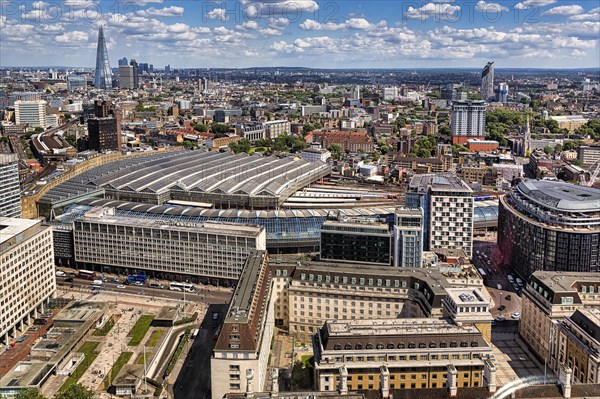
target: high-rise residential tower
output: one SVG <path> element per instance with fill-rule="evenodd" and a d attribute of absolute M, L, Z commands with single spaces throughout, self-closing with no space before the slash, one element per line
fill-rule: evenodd
<path fill-rule="evenodd" d="M 0 154 L 0 217 L 21 217 L 21 206 L 19 181 L 18 162 L 18 156 L 15 154 Z"/>
<path fill-rule="evenodd" d="M 469 139 L 474 139 L 483 140 L 485 135 L 485 120 L 486 106 L 483 101 L 456 101 L 452 103 L 451 126 L 451 140 L 452 144 L 458 144 L 463 145 L 467 143 Z"/>
<path fill-rule="evenodd" d="M 102 26 L 100 26 L 99 31 L 98 37 L 97 52 L 96 62 L 95 79 L 94 83 L 96 89 L 103 90 L 110 90 L 112 87 L 112 75 L 110 66 L 109 61 L 107 49 Z"/>
<path fill-rule="evenodd" d="M 484 68 L 482 72 L 481 95 L 482 100 L 489 102 L 494 96 L 494 62 L 488 62 Z"/>
<path fill-rule="evenodd" d="M 499 84 L 497 89 L 496 90 L 496 101 L 502 103 L 506 103 L 508 102 L 508 98 L 509 88 L 508 84 L 504 82 L 503 82 Z"/>

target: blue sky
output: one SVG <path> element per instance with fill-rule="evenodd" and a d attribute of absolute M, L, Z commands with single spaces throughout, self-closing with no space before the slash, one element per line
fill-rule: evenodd
<path fill-rule="evenodd" d="M 497 68 L 520 67 L 559 68 L 600 67 L 600 0 L 573 1 L 543 0 L 486 1 L 435 0 L 389 1 L 253 0 L 207 1 L 189 0 L 53 0 L 42 1 L 0 0 L 0 66 L 94 66 L 98 26 L 104 25 L 111 65 L 116 67 L 118 58 L 127 57 L 154 64 L 158 69 L 169 63 L 173 67 L 216 67 L 299 66 L 329 68 L 394 68 L 479 67 L 494 59 Z"/>

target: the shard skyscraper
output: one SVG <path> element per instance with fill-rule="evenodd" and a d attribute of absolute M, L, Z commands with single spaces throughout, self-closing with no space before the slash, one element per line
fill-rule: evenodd
<path fill-rule="evenodd" d="M 108 57 L 108 54 L 102 26 L 100 26 L 99 31 L 98 37 L 97 52 L 96 64 L 95 77 L 94 85 L 97 90 L 108 90 L 112 89 L 112 75 Z"/>

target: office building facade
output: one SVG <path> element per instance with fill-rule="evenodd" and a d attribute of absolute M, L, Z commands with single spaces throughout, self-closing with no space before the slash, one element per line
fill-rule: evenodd
<path fill-rule="evenodd" d="M 113 103 L 109 101 L 96 100 L 94 104 L 94 117 L 88 119 L 88 146 L 90 150 L 103 151 L 121 151 L 122 146 L 121 141 L 121 133 L 120 114 L 115 108 Z"/>
<path fill-rule="evenodd" d="M 0 329 L 0 341 L 7 345 L 16 337 L 17 329 L 23 332 L 38 316 L 38 312 L 43 312 L 45 304 L 55 294 L 56 286 L 52 238 L 52 229 L 48 226 L 43 226 L 41 220 L 35 220 L 1 217 L 0 222 L 0 275 Z"/>
<path fill-rule="evenodd" d="M 34 100 L 30 101 L 24 100 L 18 100 L 14 102 L 15 112 L 15 123 L 18 125 L 27 125 L 30 127 L 39 127 L 46 128 L 46 108 L 47 102 L 43 100 Z"/>
<path fill-rule="evenodd" d="M 522 291 L 522 302 L 521 319 L 519 325 L 519 333 L 521 337 L 531 350 L 542 362 L 546 362 L 552 369 L 557 370 L 559 365 L 553 360 L 557 351 L 552 352 L 553 343 L 556 342 L 556 324 L 565 318 L 571 316 L 576 310 L 593 308 L 600 309 L 600 274 L 596 273 L 562 272 L 536 271 L 532 275 Z"/>
<path fill-rule="evenodd" d="M 21 217 L 21 204 L 19 179 L 18 156 L 15 154 L 0 154 L 0 217 L 12 217 L 16 218 Z"/>
<path fill-rule="evenodd" d="M 569 367 L 572 371 L 572 384 L 600 384 L 600 309 L 578 309 L 570 316 L 566 317 L 559 322 L 554 322 L 555 333 L 552 341 L 551 362 L 554 371 L 558 374 L 560 367 Z"/>
<path fill-rule="evenodd" d="M 136 88 L 135 85 L 134 70 L 133 66 L 127 65 L 119 65 L 119 89 L 132 89 Z"/>
<path fill-rule="evenodd" d="M 492 101 L 494 98 L 494 62 L 488 62 L 482 71 L 481 82 L 481 97 L 483 101 L 488 102 Z"/>
<path fill-rule="evenodd" d="M 499 84 L 497 89 L 496 90 L 496 101 L 504 104 L 508 103 L 508 100 L 509 88 L 507 83 L 504 82 Z"/>
<path fill-rule="evenodd" d="M 469 139 L 474 139 L 483 140 L 485 135 L 485 120 L 486 106 L 483 101 L 456 101 L 452 103 L 451 124 L 451 140 L 452 144 L 466 145 Z"/>
<path fill-rule="evenodd" d="M 425 230 L 423 208 L 412 209 L 408 208 L 397 208 L 395 215 L 395 223 L 393 229 L 394 252 L 393 261 L 393 266 L 400 267 L 417 268 L 422 266 L 423 243 Z"/>
<path fill-rule="evenodd" d="M 350 261 L 362 263 L 385 265 L 391 265 L 392 245 L 392 235 L 388 223 L 378 223 L 371 220 L 350 220 L 346 221 L 325 221 L 321 228 L 321 235 L 320 256 L 322 260 L 327 260 Z"/>
<path fill-rule="evenodd" d="M 79 268 L 103 271 L 108 270 L 128 273 L 135 271 L 158 275 L 168 278 L 174 276 L 188 276 L 194 280 L 205 279 L 215 279 L 228 284 L 238 279 L 249 252 L 253 250 L 264 250 L 266 246 L 266 238 L 264 229 L 257 226 L 206 222 L 202 224 L 192 223 L 173 223 L 138 219 L 114 215 L 114 208 L 100 208 L 89 212 L 74 222 L 73 238 L 75 261 Z"/>
<path fill-rule="evenodd" d="M 473 326 L 457 325 L 447 319 L 377 319 L 373 320 L 328 320 L 315 336 L 313 349 L 315 360 L 315 381 L 319 391 L 337 391 L 342 395 L 354 390 L 380 392 L 385 398 L 399 389 L 416 389 L 447 388 L 454 397 L 460 388 L 488 387 L 491 392 L 496 390 L 495 374 L 496 368 L 491 346 L 484 338 L 479 330 Z"/>
<path fill-rule="evenodd" d="M 525 180 L 517 185 L 507 194 L 500 198 L 498 233 L 498 245 L 507 258 L 512 268 L 526 280 L 537 270 L 556 271 L 600 272 L 600 192 L 592 188 L 567 183 L 536 180 Z"/>

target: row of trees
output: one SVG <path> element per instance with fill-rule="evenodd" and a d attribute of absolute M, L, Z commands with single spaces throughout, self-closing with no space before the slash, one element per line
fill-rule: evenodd
<path fill-rule="evenodd" d="M 243 138 L 229 145 L 230 148 L 235 154 L 243 152 L 249 153 L 254 151 L 251 150 L 270 153 L 275 152 L 287 152 L 294 153 L 301 152 L 306 146 L 306 144 L 300 137 L 291 135 L 283 135 L 273 139 L 260 139 L 255 141 L 253 145 L 248 139 Z"/>
<path fill-rule="evenodd" d="M 75 384 L 70 386 L 65 390 L 63 392 L 59 392 L 53 399 L 94 399 L 94 393 L 91 389 L 87 388 L 80 384 Z M 29 389 L 21 390 L 15 395 L 15 399 L 49 399 L 40 393 L 38 389 L 31 388 Z M 5 399 L 1 394 L 0 398 Z"/>

